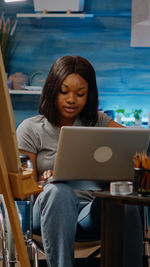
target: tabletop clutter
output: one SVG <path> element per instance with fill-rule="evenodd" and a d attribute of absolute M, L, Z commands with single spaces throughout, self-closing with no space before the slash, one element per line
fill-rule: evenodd
<path fill-rule="evenodd" d="M 146 156 L 148 155 L 145 152 L 141 153 L 136 153 L 133 157 L 133 159 L 135 174 L 134 190 L 143 195 L 149 195 L 150 193 L 150 156 Z"/>
<path fill-rule="evenodd" d="M 144 152 L 140 153 L 136 153 L 133 157 L 133 167 L 135 172 L 134 181 L 135 182 L 127 181 L 119 181 L 111 182 L 110 185 L 110 191 L 111 195 L 127 195 L 133 193 L 133 192 L 136 193 L 143 195 L 150 195 L 150 156 L 146 156 L 148 155 Z"/>

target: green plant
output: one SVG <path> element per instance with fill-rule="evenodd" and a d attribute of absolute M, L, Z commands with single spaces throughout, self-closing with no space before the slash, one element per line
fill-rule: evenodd
<path fill-rule="evenodd" d="M 132 111 L 133 117 L 134 115 L 135 120 L 140 120 L 142 112 L 142 109 L 135 109 Z"/>
<path fill-rule="evenodd" d="M 120 114 L 125 115 L 125 109 L 120 106 L 122 105 L 117 105 L 119 106 L 115 106 L 115 111 L 118 115 L 122 115 Z"/>
<path fill-rule="evenodd" d="M 17 20 L 12 18 L 8 18 L 6 19 L 4 15 L 4 12 L 2 12 L 0 19 L 0 43 L 3 59 L 5 67 L 6 70 L 7 68 L 7 60 L 12 46 L 13 40 L 13 36 L 16 28 L 17 22 Z"/>

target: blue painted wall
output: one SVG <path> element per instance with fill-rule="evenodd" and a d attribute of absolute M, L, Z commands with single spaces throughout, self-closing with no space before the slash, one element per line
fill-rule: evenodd
<path fill-rule="evenodd" d="M 130 48 L 131 22 L 131 0 L 85 0 L 85 12 L 94 14 L 94 18 L 76 19 L 61 18 L 61 19 L 56 18 L 40 19 L 19 18 L 16 31 L 12 57 L 10 58 L 9 67 L 10 74 L 20 71 L 26 74 L 30 77 L 36 72 L 43 72 L 46 77 L 52 64 L 57 58 L 67 54 L 75 54 L 80 55 L 88 59 L 93 65 L 96 71 L 99 94 L 99 103 L 101 108 L 105 110 L 112 109 L 118 104 L 122 105 L 128 112 L 135 108 L 143 108 L 145 118 L 150 110 L 149 106 L 150 98 L 150 48 Z M 32 0 L 27 0 L 26 2 L 13 4 L 5 4 L 1 0 L 0 7 L 0 11 L 4 11 L 8 15 L 14 15 L 17 13 L 25 13 L 34 12 L 33 4 Z M 36 113 L 36 106 L 34 109 Z"/>

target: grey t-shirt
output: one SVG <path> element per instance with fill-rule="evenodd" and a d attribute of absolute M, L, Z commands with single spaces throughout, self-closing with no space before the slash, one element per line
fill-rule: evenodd
<path fill-rule="evenodd" d="M 53 169 L 55 160 L 58 142 L 60 132 L 60 128 L 56 127 L 49 122 L 48 121 L 45 117 L 41 115 L 37 115 L 37 116 L 26 119 L 18 126 L 17 130 L 17 134 L 18 148 L 21 150 L 27 151 L 36 154 L 37 158 L 37 171 L 39 179 L 40 181 L 40 177 L 42 173 L 46 170 Z M 102 112 L 98 112 L 98 120 L 95 126 L 98 127 L 105 127 L 112 118 L 108 116 Z M 81 120 L 77 119 L 76 119 L 73 125 L 76 126 L 82 126 Z"/>

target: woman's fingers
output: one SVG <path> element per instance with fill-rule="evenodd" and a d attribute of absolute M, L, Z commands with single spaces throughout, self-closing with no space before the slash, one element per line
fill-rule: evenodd
<path fill-rule="evenodd" d="M 52 176 L 52 171 L 51 170 L 48 170 L 44 171 L 44 172 L 42 176 L 41 175 L 42 180 L 46 181 L 48 178 Z"/>

